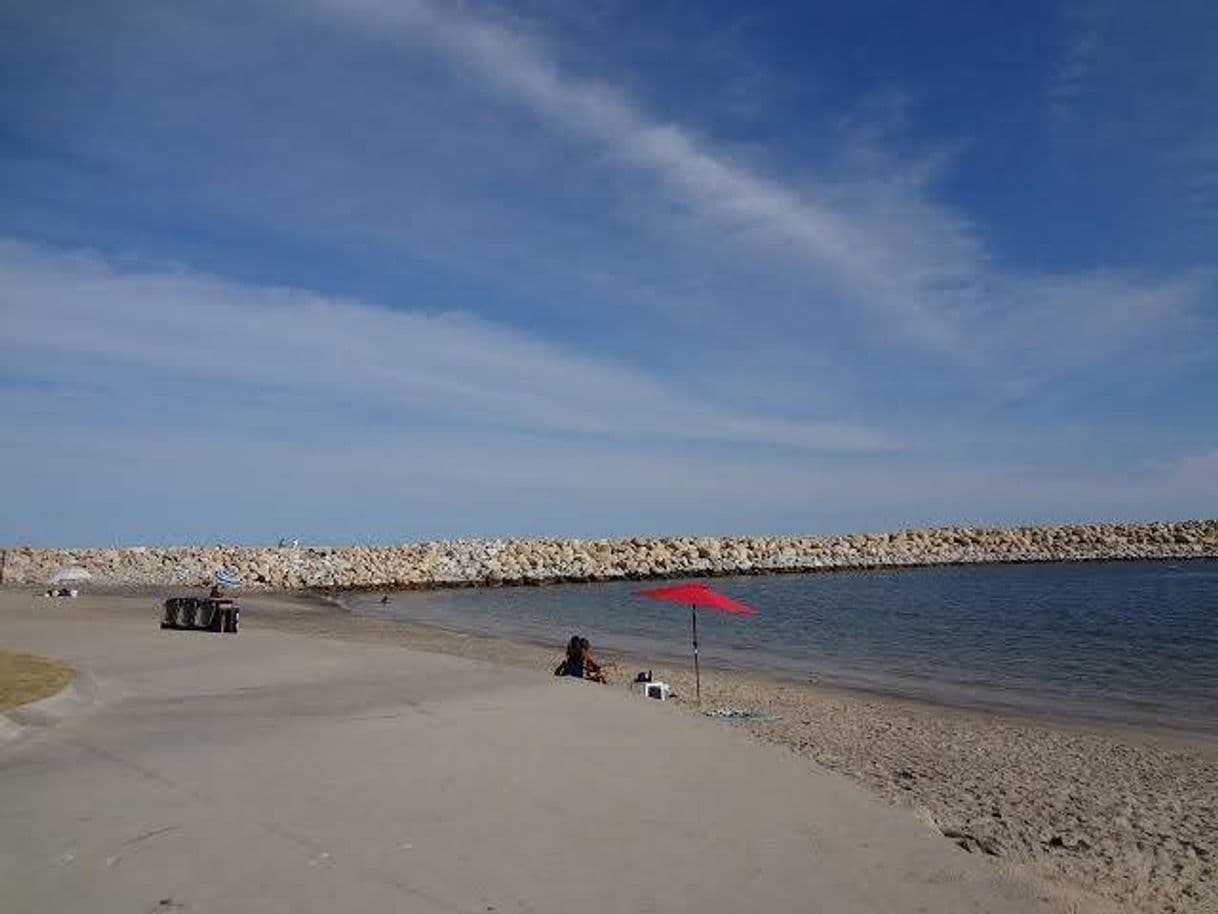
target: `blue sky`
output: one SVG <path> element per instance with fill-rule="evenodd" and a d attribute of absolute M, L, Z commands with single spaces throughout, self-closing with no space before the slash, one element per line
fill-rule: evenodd
<path fill-rule="evenodd" d="M 83 544 L 241 540 L 385 541 L 455 536 L 812 532 L 924 525 L 1193 517 L 1218 515 L 1218 54 L 1218 8 L 1207 2 L 773 4 L 327 0 L 299 3 L 17 2 L 0 9 L 0 401 L 4 414 L 2 542 Z"/>

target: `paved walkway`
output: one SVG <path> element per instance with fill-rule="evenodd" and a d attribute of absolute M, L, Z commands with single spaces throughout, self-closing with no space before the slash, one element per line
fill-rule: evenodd
<path fill-rule="evenodd" d="M 63 658 L 85 671 L 82 681 L 97 701 L 0 748 L 0 878 L 7 912 L 391 912 L 834 912 L 1019 912 L 1049 909 L 1027 890 L 1003 877 L 992 861 L 968 856 L 900 811 L 874 803 L 846 781 L 720 724 L 589 684 L 397 648 L 253 631 L 234 636 L 160 632 L 154 622 L 41 620 L 0 609 L 0 645 Z"/>

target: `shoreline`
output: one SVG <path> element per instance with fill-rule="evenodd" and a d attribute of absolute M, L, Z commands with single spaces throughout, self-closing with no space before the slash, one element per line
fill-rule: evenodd
<path fill-rule="evenodd" d="M 477 653 L 455 649 L 461 645 L 483 645 L 487 656 L 514 666 L 536 668 L 537 660 L 551 668 L 560 660 L 566 635 L 557 631 L 552 641 L 397 617 L 391 614 L 356 610 L 343 597 L 378 591 L 386 588 L 358 589 L 306 588 L 286 591 L 255 591 L 240 597 L 244 604 L 275 607 L 275 613 L 259 615 L 260 622 L 272 621 L 271 628 L 311 635 L 322 634 L 342 639 L 378 634 L 423 650 L 482 659 Z M 1218 748 L 1218 727 L 1195 727 L 1099 715 L 1075 714 L 967 698 L 968 688 L 954 690 L 961 700 L 823 678 L 805 679 L 778 670 L 721 664 L 703 657 L 701 667 L 705 678 L 707 674 L 749 681 L 774 689 L 801 689 L 863 701 L 876 701 L 946 713 L 958 713 L 1037 725 L 1160 741 L 1202 749 Z M 670 671 L 674 678 L 688 677 L 692 692 L 693 677 L 689 657 L 600 648 L 596 652 L 619 667 Z M 146 597 L 157 604 L 170 595 L 179 595 L 184 588 L 151 585 L 134 587 L 129 586 L 89 587 L 91 596 L 126 598 Z M 0 585 L 0 594 L 24 592 L 39 600 L 39 592 L 23 586 Z M 330 611 L 318 632 L 316 610 Z M 452 589 L 465 589 L 479 585 L 454 585 Z"/>
<path fill-rule="evenodd" d="M 789 684 L 815 683 L 865 695 L 885 696 L 942 707 L 956 707 L 1036 719 L 1152 729 L 1218 742 L 1218 722 L 1207 694 L 1195 700 L 1174 700 L 1154 692 L 1101 687 L 1081 689 L 1053 674 L 1006 677 L 986 667 L 961 667 L 933 658 L 919 666 L 875 664 L 867 655 L 812 655 L 778 644 L 767 631 L 737 651 L 730 642 L 711 644 L 701 658 L 704 667 L 714 666 L 725 673 L 762 676 Z M 571 591 L 551 587 L 536 596 L 501 590 L 502 598 L 478 588 L 437 588 L 427 591 L 349 590 L 321 595 L 357 612 L 376 617 L 402 618 L 412 622 L 541 646 L 551 642 L 554 620 L 565 617 L 570 630 L 592 636 L 598 653 L 609 651 L 633 663 L 682 667 L 690 663 L 688 620 L 683 643 L 669 632 L 644 635 L 631 623 L 601 598 L 624 599 L 635 590 L 616 581 L 598 585 L 571 584 Z M 1135 574 L 1189 575 L 1185 566 L 1175 562 L 1156 572 L 1155 563 L 1139 563 Z M 918 585 L 902 583 L 904 573 L 880 573 L 881 586 L 903 591 Z M 570 614 L 554 611 L 567 603 L 593 608 L 585 612 Z M 1207 583 L 1218 570 L 1218 563 L 1203 559 Z M 446 591 L 469 596 L 426 598 L 416 594 Z M 394 600 L 392 606 L 380 606 L 375 596 L 382 592 Z M 922 574 L 935 575 L 937 568 L 924 568 Z M 737 577 L 740 586 L 747 586 L 749 578 Z M 858 572 L 860 582 L 873 572 Z M 979 581 L 987 572 L 972 572 Z"/>
<path fill-rule="evenodd" d="M 946 713 L 955 712 L 1027 724 L 1087 731 L 1108 735 L 1150 739 L 1196 748 L 1218 750 L 1218 727 L 1204 728 L 1091 715 L 1065 713 L 990 702 L 984 699 L 955 701 L 929 695 L 839 681 L 829 678 L 802 679 L 779 670 L 719 664 L 704 657 L 701 662 L 703 677 L 710 675 L 747 681 L 772 689 L 801 689 L 847 699 L 876 701 Z M 447 638 L 479 640 L 552 656 L 557 663 L 563 648 L 561 636 L 551 642 L 525 637 L 409 619 L 387 614 L 363 612 L 330 595 L 302 592 L 297 596 L 306 603 L 313 601 L 320 608 L 331 608 L 356 620 L 375 620 L 416 633 L 430 632 L 440 642 Z M 626 676 L 625 668 L 671 671 L 673 676 L 687 676 L 692 681 L 690 658 L 615 649 L 599 649 L 596 653 L 620 668 L 619 677 Z M 958 694 L 964 697 L 969 690 L 960 687 Z M 630 684 L 614 681 L 613 685 Z"/>

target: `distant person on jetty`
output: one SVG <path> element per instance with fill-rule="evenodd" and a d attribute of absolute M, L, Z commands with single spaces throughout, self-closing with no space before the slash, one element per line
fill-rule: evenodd
<path fill-rule="evenodd" d="M 554 672 L 554 676 L 568 676 L 590 680 L 602 683 L 606 682 L 605 674 L 602 667 L 592 656 L 588 639 L 574 634 L 568 643 L 565 657 L 556 668 Z"/>

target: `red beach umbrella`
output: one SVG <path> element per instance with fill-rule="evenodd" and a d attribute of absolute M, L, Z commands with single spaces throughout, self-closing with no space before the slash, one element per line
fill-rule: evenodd
<path fill-rule="evenodd" d="M 741 602 L 732 599 L 703 584 L 682 584 L 639 591 L 639 595 L 652 599 L 691 606 L 692 645 L 695 670 L 697 699 L 700 703 L 700 678 L 697 631 L 697 607 L 702 606 L 737 615 L 753 615 L 757 613 L 756 609 Z"/>

